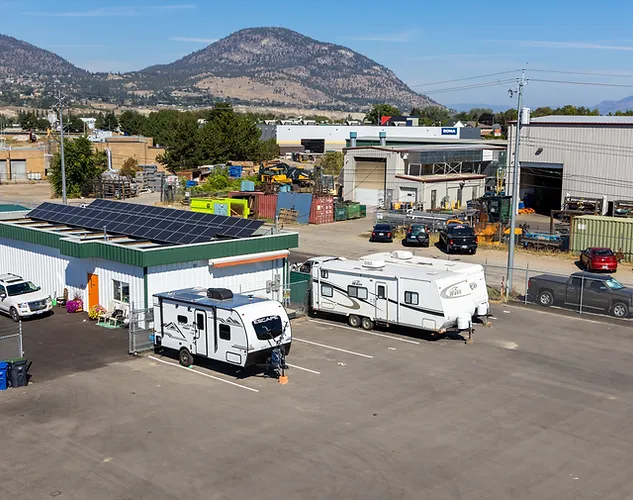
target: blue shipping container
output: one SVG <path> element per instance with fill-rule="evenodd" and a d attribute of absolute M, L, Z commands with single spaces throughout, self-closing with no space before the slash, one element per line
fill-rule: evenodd
<path fill-rule="evenodd" d="M 308 193 L 286 192 L 280 192 L 278 196 L 276 212 L 277 217 L 281 208 L 296 210 L 298 212 L 297 221 L 300 224 L 309 224 L 309 219 L 312 202 L 312 194 Z"/>
<path fill-rule="evenodd" d="M 254 181 L 246 180 L 241 180 L 240 190 L 246 192 L 253 192 L 255 189 L 255 185 Z"/>
<path fill-rule="evenodd" d="M 187 181 L 186 182 L 186 186 L 187 188 L 199 185 L 197 181 L 189 180 Z"/>
<path fill-rule="evenodd" d="M 238 178 L 242 176 L 242 166 L 229 166 L 229 177 L 234 178 Z"/>

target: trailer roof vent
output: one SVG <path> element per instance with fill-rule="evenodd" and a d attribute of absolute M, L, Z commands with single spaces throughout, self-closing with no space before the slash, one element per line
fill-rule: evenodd
<path fill-rule="evenodd" d="M 414 257 L 413 256 L 412 252 L 408 251 L 396 251 L 392 252 L 392 258 L 400 260 L 410 260 Z"/>
<path fill-rule="evenodd" d="M 233 298 L 233 293 L 230 289 L 222 288 L 207 288 L 207 297 L 211 299 L 220 300 L 228 300 Z"/>
<path fill-rule="evenodd" d="M 362 262 L 362 266 L 366 268 L 377 269 L 382 268 L 385 266 L 385 262 L 382 260 L 363 260 Z"/>

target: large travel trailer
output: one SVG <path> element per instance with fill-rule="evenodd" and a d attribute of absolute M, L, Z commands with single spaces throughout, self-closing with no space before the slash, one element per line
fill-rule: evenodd
<path fill-rule="evenodd" d="M 291 349 L 291 327 L 286 311 L 279 302 L 245 295 L 233 294 L 230 290 L 197 287 L 154 294 L 154 342 L 156 346 L 172 349 L 179 352 L 179 361 L 184 366 L 190 366 L 193 362 L 193 356 L 203 357 L 243 367 L 267 362 L 274 349 L 283 349 L 286 355 Z"/>
<path fill-rule="evenodd" d="M 483 267 L 479 264 L 475 264 L 455 261 L 418 256 L 409 251 L 396 251 L 390 252 L 377 253 L 361 257 L 360 260 L 382 260 L 388 263 L 409 265 L 422 269 L 430 269 L 435 270 L 450 271 L 464 275 L 468 282 L 472 297 L 476 307 L 475 316 L 485 316 L 489 314 L 490 307 L 485 275 Z"/>
<path fill-rule="evenodd" d="M 450 329 L 467 330 L 472 327 L 472 318 L 475 308 L 465 276 L 453 272 L 419 269 L 405 265 L 398 265 L 376 260 L 336 260 L 321 263 L 312 267 L 312 287 L 311 306 L 312 310 L 345 316 L 351 326 L 371 330 L 375 324 L 405 326 L 443 333 Z"/>

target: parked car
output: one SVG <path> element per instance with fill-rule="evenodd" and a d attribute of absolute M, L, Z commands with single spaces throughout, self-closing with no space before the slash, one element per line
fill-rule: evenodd
<path fill-rule="evenodd" d="M 393 240 L 394 230 L 391 224 L 383 223 L 379 223 L 374 226 L 372 230 L 372 234 L 370 238 L 371 242 L 379 241 L 388 242 L 392 242 Z"/>
<path fill-rule="evenodd" d="M 415 224 L 417 225 L 411 225 L 408 229 L 405 237 L 403 240 L 403 246 L 418 246 L 429 247 L 430 238 L 428 229 L 423 225 Z"/>
<path fill-rule="evenodd" d="M 633 304 L 633 289 L 626 287 L 609 275 L 601 275 L 584 272 L 577 272 L 568 277 L 544 274 L 532 277 L 528 282 L 527 296 L 529 300 L 546 307 L 556 304 L 563 305 L 580 306 L 584 309 L 596 311 L 603 311 L 621 318 L 629 317 Z"/>
<path fill-rule="evenodd" d="M 463 224 L 450 223 L 440 232 L 440 243 L 444 248 L 447 254 L 455 251 L 459 251 L 468 253 L 475 254 L 478 246 L 478 239 L 471 227 Z"/>
<path fill-rule="evenodd" d="M 617 259 L 613 251 L 608 248 L 587 248 L 580 253 L 580 264 L 588 271 L 600 271 L 617 272 Z"/>
<path fill-rule="evenodd" d="M 14 322 L 18 322 L 21 318 L 43 314 L 49 312 L 52 308 L 52 299 L 37 286 L 21 277 L 14 274 L 2 274 L 0 277 L 0 311 L 10 315 Z"/>

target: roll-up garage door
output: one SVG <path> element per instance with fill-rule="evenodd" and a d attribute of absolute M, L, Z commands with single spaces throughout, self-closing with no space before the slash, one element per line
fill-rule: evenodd
<path fill-rule="evenodd" d="M 384 189 L 385 183 L 385 177 L 386 161 L 384 160 L 368 159 L 356 158 L 355 187 L 363 189 L 371 189 L 380 190 Z"/>
<path fill-rule="evenodd" d="M 7 160 L 0 160 L 0 182 L 8 180 Z"/>
<path fill-rule="evenodd" d="M 26 164 L 26 160 L 12 160 L 10 165 L 11 169 L 11 180 L 26 180 L 27 176 Z"/>

